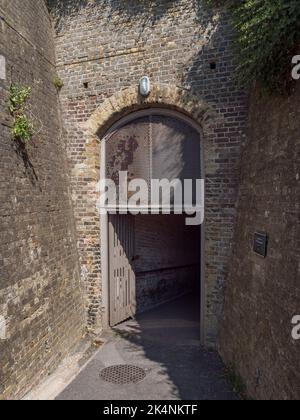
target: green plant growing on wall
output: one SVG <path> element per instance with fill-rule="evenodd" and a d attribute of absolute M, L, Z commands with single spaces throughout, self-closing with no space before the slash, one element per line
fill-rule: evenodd
<path fill-rule="evenodd" d="M 64 83 L 62 79 L 58 76 L 55 76 L 53 80 L 53 84 L 56 88 L 57 90 L 61 90 L 64 85 Z"/>
<path fill-rule="evenodd" d="M 231 367 L 227 369 L 227 373 L 228 381 L 231 387 L 235 393 L 239 394 L 240 397 L 245 398 L 246 388 L 246 386 L 241 377 L 236 371 L 234 367 L 231 366 Z"/>
<path fill-rule="evenodd" d="M 238 32 L 237 44 L 239 55 L 238 78 L 244 84 L 249 85 L 256 81 L 266 90 L 271 92 L 275 90 L 281 92 L 286 91 L 291 81 L 291 68 L 292 58 L 295 54 L 300 52 L 300 13 L 299 0 L 239 0 L 232 3 L 232 15 L 234 25 Z"/>
<path fill-rule="evenodd" d="M 30 99 L 32 91 L 31 87 L 25 86 L 21 86 L 14 84 L 10 87 L 9 106 L 9 110 L 13 118 L 12 136 L 16 140 L 20 140 L 26 143 L 32 138 L 34 128 L 31 120 L 28 114 L 28 100 Z"/>
<path fill-rule="evenodd" d="M 271 92 L 274 91 L 283 92 L 287 90 L 291 81 L 291 64 L 292 58 L 297 52 L 300 42 L 300 9 L 298 0 L 245 0 L 233 7 L 233 22 L 238 31 L 238 36 L 237 43 L 239 54 L 238 78 L 242 84 L 249 85 L 256 81 L 267 91 Z"/>
<path fill-rule="evenodd" d="M 283 93 L 288 90 L 292 81 L 291 77 L 292 57 L 300 53 L 300 13 L 299 0 L 205 0 L 209 7 L 227 5 L 230 12 L 233 25 L 237 32 L 236 46 L 237 48 L 237 78 L 243 86 L 251 86 L 254 82 L 258 82 L 263 89 L 268 92 L 278 92 Z"/>

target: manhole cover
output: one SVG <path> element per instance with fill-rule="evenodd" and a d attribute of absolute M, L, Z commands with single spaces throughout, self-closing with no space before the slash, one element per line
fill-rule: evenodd
<path fill-rule="evenodd" d="M 116 365 L 103 369 L 100 374 L 101 379 L 107 382 L 119 385 L 135 384 L 145 379 L 146 375 L 145 370 L 141 368 L 136 366 L 126 365 Z"/>

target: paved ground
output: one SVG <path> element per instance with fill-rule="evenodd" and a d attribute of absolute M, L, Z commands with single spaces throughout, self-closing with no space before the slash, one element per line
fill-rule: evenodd
<path fill-rule="evenodd" d="M 217 354 L 201 349 L 199 341 L 199 311 L 198 306 L 189 296 L 142 315 L 136 321 L 128 321 L 117 328 L 108 341 L 97 353 L 93 359 L 72 383 L 56 399 L 63 400 L 195 400 L 231 400 L 237 398 L 228 385 L 225 378 L 223 366 Z M 120 364 L 134 364 L 146 370 L 147 374 L 146 378 L 140 383 L 131 385 L 114 385 L 103 381 L 100 377 L 101 370 L 106 367 Z"/>

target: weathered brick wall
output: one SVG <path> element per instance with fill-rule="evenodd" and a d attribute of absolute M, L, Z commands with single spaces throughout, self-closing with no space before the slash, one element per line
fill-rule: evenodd
<path fill-rule="evenodd" d="M 205 120 L 203 109 L 209 106 L 215 110 L 218 120 L 205 135 L 203 139 L 207 187 L 206 220 L 206 277 L 205 308 L 206 340 L 209 344 L 215 342 L 222 299 L 222 290 L 227 277 L 229 257 L 234 226 L 240 150 L 246 114 L 245 95 L 239 91 L 233 78 L 234 66 L 231 46 L 233 36 L 226 12 L 207 9 L 202 1 L 174 0 L 143 2 L 136 0 L 96 1 L 78 0 L 48 0 L 56 28 L 56 45 L 58 72 L 65 84 L 61 92 L 64 122 L 67 130 L 68 152 L 72 170 L 72 184 L 81 268 L 87 291 L 87 308 L 89 327 L 93 330 L 101 325 L 101 255 L 99 241 L 99 217 L 95 211 L 95 185 L 99 179 L 100 149 L 97 139 L 89 142 L 85 124 L 100 106 L 104 105 L 103 116 L 96 114 L 97 118 L 114 121 L 126 113 L 143 107 L 139 99 L 134 99 L 139 79 L 146 74 L 150 75 L 153 86 L 162 86 L 169 90 L 169 97 L 177 97 L 176 89 L 186 93 L 185 108 L 188 109 L 197 102 L 199 110 L 195 110 L 199 120 Z M 153 89 L 153 101 L 166 106 L 163 95 Z M 173 108 L 183 109 L 178 99 L 173 99 Z M 188 100 L 190 94 L 197 98 L 193 103 Z M 104 133 L 107 127 L 99 126 L 99 132 Z M 122 94 L 126 88 L 130 89 L 126 98 Z M 125 103 L 132 103 L 132 108 L 125 109 Z M 104 102 L 113 96 L 113 101 Z"/>
<path fill-rule="evenodd" d="M 44 2 L 40 0 L 0 0 L 0 53 L 6 60 L 6 80 L 0 80 L 0 245 L 0 315 L 1 319 L 0 358 L 0 399 L 19 398 L 36 383 L 54 369 L 57 365 L 80 340 L 84 332 L 84 314 L 79 279 L 79 268 L 66 162 L 65 146 L 60 127 L 57 92 L 52 83 L 55 73 L 55 58 L 51 22 Z M 7 110 L 10 83 L 32 86 L 31 110 L 36 132 L 33 141 L 24 148 L 12 139 L 10 132 L 12 122 Z"/>
<path fill-rule="evenodd" d="M 139 312 L 164 302 L 195 290 L 200 290 L 200 278 L 199 274 L 200 256 L 200 227 L 185 226 L 185 217 L 180 215 L 139 215 L 135 217 L 135 251 L 137 259 L 135 264 L 137 295 L 137 306 Z"/>
<path fill-rule="evenodd" d="M 234 256 L 230 275 L 226 290 L 225 310 L 221 338 L 221 352 L 226 363 L 233 367 L 247 387 L 247 393 L 250 397 L 262 399 L 300 399 L 300 341 L 294 341 L 291 336 L 292 326 L 291 321 L 294 316 L 300 314 L 300 231 L 299 216 L 300 190 L 299 186 L 300 172 L 300 112 L 299 107 L 300 85 L 290 98 L 278 98 L 262 99 L 258 94 L 252 95 L 249 123 L 249 138 L 243 157 Z M 267 232 L 269 236 L 268 258 L 264 259 L 252 253 L 253 234 L 257 231 Z"/>

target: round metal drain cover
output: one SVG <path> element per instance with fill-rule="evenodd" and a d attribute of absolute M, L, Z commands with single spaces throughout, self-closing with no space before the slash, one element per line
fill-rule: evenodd
<path fill-rule="evenodd" d="M 103 369 L 100 374 L 101 379 L 107 382 L 119 385 L 135 384 L 145 379 L 146 375 L 146 371 L 140 367 L 129 365 L 116 365 Z"/>

